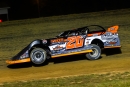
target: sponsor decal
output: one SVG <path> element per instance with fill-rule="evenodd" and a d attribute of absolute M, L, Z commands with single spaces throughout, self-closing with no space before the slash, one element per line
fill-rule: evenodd
<path fill-rule="evenodd" d="M 102 40 L 108 40 L 116 38 L 118 38 L 118 34 L 116 33 L 106 32 L 105 34 L 101 36 Z"/>
<path fill-rule="evenodd" d="M 55 39 L 51 40 L 51 43 L 55 43 L 66 42 L 66 39 L 62 38 L 57 38 L 59 39 Z"/>
<path fill-rule="evenodd" d="M 44 45 L 45 44 L 47 43 L 47 40 L 44 40 L 42 41 Z"/>
<path fill-rule="evenodd" d="M 84 47 L 85 38 L 87 37 L 83 36 L 79 35 L 81 36 L 72 36 L 65 39 L 64 38 L 60 38 L 51 40 L 51 44 L 52 44 L 50 47 L 52 55 L 63 54 L 74 52 L 78 52 L 84 50 L 90 49 L 90 46 L 86 45 L 88 46 L 85 45 Z"/>

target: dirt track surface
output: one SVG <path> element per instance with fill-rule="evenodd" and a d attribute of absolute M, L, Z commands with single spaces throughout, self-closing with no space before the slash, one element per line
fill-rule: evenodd
<path fill-rule="evenodd" d="M 63 61 L 59 63 L 54 64 L 54 62 L 50 62 L 48 65 L 44 66 L 35 67 L 30 65 L 31 64 L 25 65 L 25 64 L 18 66 L 20 65 L 16 65 L 17 67 L 10 68 L 6 67 L 7 68 L 2 68 L 0 72 L 0 83 L 6 82 L 19 81 L 35 80 L 47 78 L 58 77 L 74 75 L 90 74 L 94 73 L 98 74 L 102 73 L 121 72 L 125 72 L 130 71 L 129 65 L 130 63 L 130 59 L 129 57 L 123 58 L 119 58 L 117 57 L 115 58 L 104 57 L 100 59 L 95 61 L 83 60 L 85 59 L 70 61 L 66 61 L 68 62 Z M 122 55 L 123 54 L 118 54 L 118 56 Z M 124 61 L 126 62 L 123 62 Z"/>
<path fill-rule="evenodd" d="M 76 75 L 97 73 L 102 73 L 121 72 L 125 72 L 130 71 L 130 56 L 129 52 L 130 42 L 129 36 L 130 37 L 129 31 L 130 33 L 130 21 L 129 23 L 130 17 L 129 18 L 130 13 L 130 9 L 126 10 L 122 10 L 107 12 L 103 12 L 88 14 L 69 15 L 64 17 L 64 16 L 57 17 L 43 18 L 30 20 L 16 21 L 3 22 L 0 26 L 1 27 L 0 34 L 0 83 L 6 82 L 19 81 L 24 81 L 40 79 L 48 78 L 65 76 Z M 114 25 L 118 25 L 120 26 L 119 30 L 119 34 L 121 42 L 122 48 L 121 47 L 122 53 L 122 54 L 113 55 L 109 56 L 104 55 L 101 59 L 93 61 L 86 60 L 86 59 L 81 57 L 80 55 L 78 59 L 74 57 L 70 60 L 64 58 L 63 60 L 61 57 L 60 61 L 56 58 L 55 62 L 51 62 L 48 65 L 44 66 L 35 67 L 29 64 L 30 65 L 14 65 L 18 67 L 12 68 L 8 68 L 6 64 L 5 65 L 5 60 L 6 60 L 17 54 L 20 51 L 32 41 L 38 38 L 39 39 L 49 38 L 56 35 L 61 32 L 61 30 L 71 29 L 79 27 L 86 25 L 100 25 L 106 27 Z M 60 62 L 58 63 L 56 62 L 57 60 Z M 108 51 L 111 52 L 112 50 Z"/>

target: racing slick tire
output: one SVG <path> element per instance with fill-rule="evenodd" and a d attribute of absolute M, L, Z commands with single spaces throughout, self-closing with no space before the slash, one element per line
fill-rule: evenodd
<path fill-rule="evenodd" d="M 45 50 L 41 48 L 35 48 L 31 51 L 30 56 L 31 62 L 36 65 L 41 65 L 45 63 L 47 59 L 47 54 L 46 50 Z"/>
<path fill-rule="evenodd" d="M 91 49 L 92 47 L 93 52 L 87 53 L 86 56 L 89 60 L 95 60 L 99 59 L 101 55 L 101 51 L 100 47 L 94 44 L 91 44 Z"/>

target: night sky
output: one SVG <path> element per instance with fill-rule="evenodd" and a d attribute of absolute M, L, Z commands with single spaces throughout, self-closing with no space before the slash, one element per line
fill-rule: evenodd
<path fill-rule="evenodd" d="M 49 16 L 58 15 L 63 15 L 77 13 L 81 13 L 92 12 L 99 11 L 112 10 L 117 9 L 130 8 L 129 2 L 125 2 L 125 0 L 0 0 L 0 8 L 6 6 L 10 7 L 9 12 L 9 16 L 10 20 L 20 19 L 33 18 Z"/>

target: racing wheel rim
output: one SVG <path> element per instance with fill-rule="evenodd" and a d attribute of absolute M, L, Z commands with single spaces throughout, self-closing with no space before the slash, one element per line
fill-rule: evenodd
<path fill-rule="evenodd" d="M 98 50 L 96 48 L 92 48 L 93 52 L 89 53 L 90 56 L 96 58 L 94 57 L 98 56 Z"/>
<path fill-rule="evenodd" d="M 40 48 L 36 48 L 32 50 L 31 55 L 31 61 L 35 64 L 41 64 L 45 62 L 46 58 L 46 51 L 44 49 Z"/>

